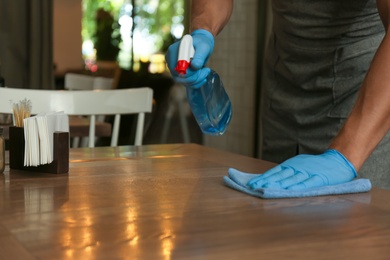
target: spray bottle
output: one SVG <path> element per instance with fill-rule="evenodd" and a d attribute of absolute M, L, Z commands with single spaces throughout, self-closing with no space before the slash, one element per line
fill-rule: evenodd
<path fill-rule="evenodd" d="M 225 90 L 222 82 L 219 76 L 215 71 L 211 70 L 210 74 L 207 76 L 205 84 L 198 88 L 187 87 L 186 89 L 188 101 L 194 116 L 199 126 L 204 134 L 213 135 L 223 135 L 227 128 L 230 122 L 232 114 L 231 102 Z M 179 49 L 178 58 L 178 63 L 175 69 L 180 75 L 186 74 L 186 71 L 190 64 L 195 52 L 193 45 L 192 36 L 187 34 L 182 38 Z"/>

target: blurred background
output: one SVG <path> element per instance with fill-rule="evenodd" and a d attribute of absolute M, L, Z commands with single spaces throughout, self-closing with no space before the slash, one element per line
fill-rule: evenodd
<path fill-rule="evenodd" d="M 259 120 L 261 93 L 263 55 L 270 26 L 269 1 L 246 0 L 234 1 L 234 9 L 230 22 L 216 39 L 214 51 L 208 65 L 218 72 L 232 101 L 233 115 L 231 123 L 226 133 L 222 137 L 203 136 L 187 106 L 183 108 L 189 133 L 187 138 L 183 132 L 179 113 L 172 105 L 172 99 L 181 97 L 173 90 L 175 85 L 166 68 L 164 56 L 168 46 L 188 32 L 188 23 L 191 1 L 175 0 L 46 0 L 37 1 L 16 0 L 0 0 L 0 9 L 2 13 L 0 20 L 0 76 L 5 79 L 5 86 L 21 88 L 63 89 L 65 73 L 74 73 L 112 77 L 116 88 L 128 88 L 148 86 L 154 89 L 155 109 L 149 119 L 143 144 L 192 142 L 241 154 L 256 157 L 260 156 L 260 142 L 261 134 Z M 121 133 L 126 133 L 126 129 L 133 119 L 129 118 L 129 124 L 122 124 Z M 126 134 L 122 134 L 122 144 L 126 144 Z M 168 114 L 171 116 L 167 127 Z"/>

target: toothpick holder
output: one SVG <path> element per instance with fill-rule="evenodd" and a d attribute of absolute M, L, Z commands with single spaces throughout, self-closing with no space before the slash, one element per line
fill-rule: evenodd
<path fill-rule="evenodd" d="M 69 132 L 53 132 L 53 163 L 36 166 L 24 166 L 24 155 L 25 147 L 24 128 L 11 126 L 9 129 L 9 151 L 10 169 L 22 170 L 49 173 L 60 174 L 69 172 Z"/>

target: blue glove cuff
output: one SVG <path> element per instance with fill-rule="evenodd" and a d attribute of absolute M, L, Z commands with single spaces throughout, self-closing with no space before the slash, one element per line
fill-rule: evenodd
<path fill-rule="evenodd" d="M 208 31 L 204 29 L 196 29 L 198 30 L 194 30 L 191 34 L 191 36 L 193 36 L 198 35 L 203 36 L 208 40 L 211 47 L 212 47 L 211 50 L 212 51 L 214 47 L 214 37 L 211 32 Z"/>
<path fill-rule="evenodd" d="M 338 151 L 334 149 L 329 149 L 325 151 L 325 153 L 330 154 L 331 154 L 338 157 L 344 161 L 351 169 L 354 174 L 355 178 L 357 177 L 357 173 L 355 168 L 351 162 L 342 154 Z"/>

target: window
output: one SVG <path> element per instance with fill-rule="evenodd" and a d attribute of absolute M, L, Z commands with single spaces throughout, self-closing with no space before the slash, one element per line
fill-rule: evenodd
<path fill-rule="evenodd" d="M 117 61 L 122 68 L 137 70 L 140 66 L 140 62 L 151 62 L 150 68 L 151 72 L 161 72 L 165 69 L 163 55 L 166 51 L 167 47 L 175 40 L 181 37 L 184 31 L 184 16 L 185 0 L 167 0 L 83 0 L 83 17 L 82 21 L 83 55 L 87 69 L 92 70 L 96 69 L 96 62 L 100 59 L 109 59 Z"/>

